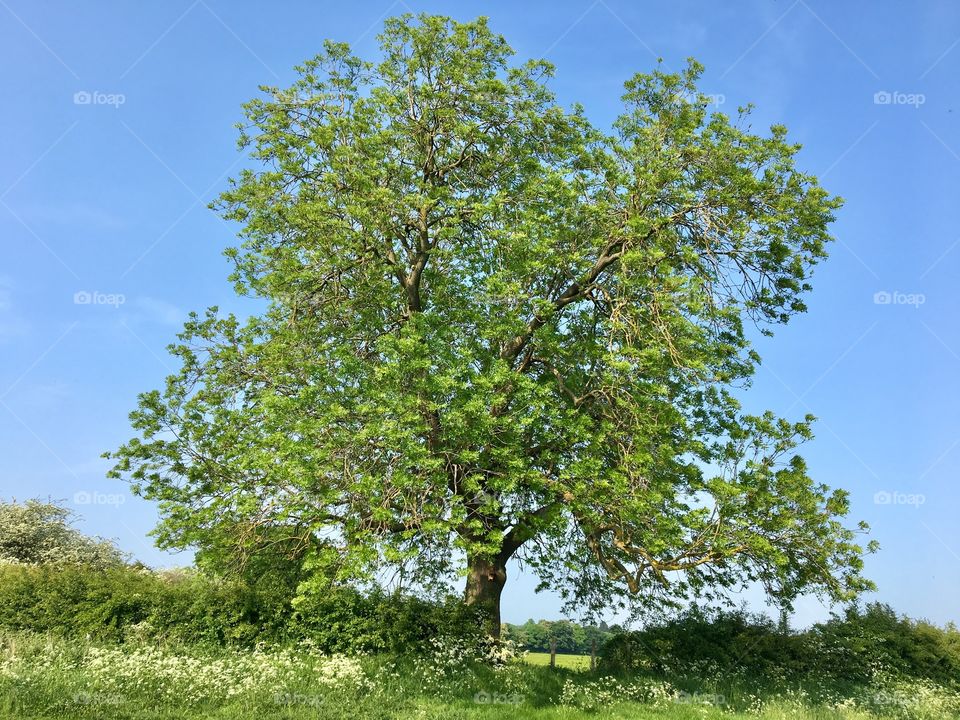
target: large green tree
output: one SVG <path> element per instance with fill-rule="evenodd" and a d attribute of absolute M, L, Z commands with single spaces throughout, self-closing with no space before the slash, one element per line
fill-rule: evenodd
<path fill-rule="evenodd" d="M 812 267 L 825 256 L 829 225 L 840 202 L 794 166 L 797 149 L 778 125 L 763 134 L 751 133 L 745 108 L 734 118 L 708 111 L 708 99 L 695 89 L 701 66 L 636 75 L 626 83 L 623 112 L 609 132 L 594 127 L 580 107 L 562 108 L 547 85 L 553 69 L 546 61 L 511 63 L 512 49 L 481 20 L 463 24 L 432 15 L 387 20 L 378 62 L 364 61 L 336 42 L 299 68 L 299 80 L 247 104 L 240 140 L 253 161 L 216 203 L 225 217 L 240 223 L 242 244 L 228 251 L 238 292 L 266 300 L 265 312 L 244 322 L 212 309 L 188 322 L 175 351 L 183 365 L 162 391 L 144 394 L 131 418 L 140 435 L 114 453 L 115 470 L 162 507 L 161 541 L 168 545 L 222 546 L 227 537 L 246 553 L 279 539 L 308 554 L 319 576 L 366 577 L 389 565 L 423 586 L 465 569 L 465 601 L 488 609 L 496 632 L 508 560 L 519 558 L 581 608 L 608 605 L 621 596 L 657 602 L 693 594 L 712 596 L 758 581 L 782 604 L 808 589 L 842 600 L 867 587 L 855 530 L 843 525 L 848 496 L 812 481 L 794 447 L 810 435 L 810 417 L 798 422 L 743 414 L 735 397 L 760 362 L 748 338 L 801 312 Z"/>

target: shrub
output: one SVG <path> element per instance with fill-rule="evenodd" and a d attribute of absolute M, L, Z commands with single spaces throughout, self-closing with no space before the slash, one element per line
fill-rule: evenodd
<path fill-rule="evenodd" d="M 0 565 L 0 627 L 69 636 L 89 636 L 99 640 L 119 642 L 125 639 L 162 640 L 188 644 L 249 646 L 260 640 L 280 640 L 285 623 L 277 623 L 274 608 L 264 604 L 256 591 L 240 583 L 215 579 L 190 571 L 156 573 L 141 567 L 127 566 L 98 570 L 86 566 Z"/>
<path fill-rule="evenodd" d="M 863 609 L 851 608 L 845 614 L 813 628 L 806 635 L 811 658 L 815 658 L 819 667 L 832 676 L 866 680 L 879 671 L 949 683 L 960 683 L 960 634 L 954 626 L 940 628 L 932 624 L 899 616 L 888 605 L 872 604 Z"/>
<path fill-rule="evenodd" d="M 124 556 L 111 541 L 100 538 L 87 537 L 71 526 L 74 516 L 70 511 L 55 503 L 29 500 L 25 503 L 0 501 L 0 563 L 29 564 L 54 564 L 58 565 L 83 564 L 101 568 L 113 568 L 123 564 Z"/>
<path fill-rule="evenodd" d="M 729 671 L 745 671 L 770 674 L 777 670 L 788 671 L 800 667 L 804 650 L 801 639 L 783 631 L 771 620 L 764 616 L 738 611 L 713 611 L 694 608 L 681 616 L 636 632 L 623 633 L 614 637 L 604 646 L 600 666 L 607 671 L 621 673 L 647 669 L 662 673 L 692 669 L 704 670 L 714 668 Z"/>
<path fill-rule="evenodd" d="M 425 651 L 432 639 L 440 637 L 459 637 L 466 643 L 480 643 L 483 637 L 482 624 L 475 610 L 463 606 L 456 598 L 437 603 L 413 596 L 376 590 L 366 595 L 354 588 L 345 586 L 329 586 L 299 596 L 294 602 L 295 612 L 292 621 L 291 634 L 310 641 L 325 652 L 388 652 L 400 654 Z"/>
<path fill-rule="evenodd" d="M 615 635 L 603 648 L 600 663 L 601 670 L 612 673 L 651 671 L 664 675 L 679 673 L 711 674 L 716 672 L 768 678 L 804 678 L 846 683 L 868 684 L 881 676 L 906 677 L 960 685 L 960 634 L 954 626 L 941 627 L 899 616 L 888 605 L 873 604 L 862 609 L 853 606 L 844 613 L 801 633 L 786 633 L 768 618 L 739 611 L 727 612 L 693 609 L 678 617 L 637 631 Z"/>
<path fill-rule="evenodd" d="M 482 642 L 481 624 L 475 612 L 453 598 L 439 603 L 411 596 L 377 591 L 365 595 L 350 587 L 329 587 L 298 599 L 295 612 L 291 601 L 268 587 L 253 586 L 241 580 L 216 578 L 193 570 L 153 571 L 143 567 L 121 566 L 102 570 L 80 565 L 0 565 L 0 628 L 55 634 L 64 637 L 87 637 L 106 642 L 151 641 L 188 645 L 250 647 L 258 643 L 278 644 L 290 640 L 307 640 L 325 652 L 388 652 L 400 654 L 425 650 L 434 637 L 456 637 L 469 645 Z"/>
<path fill-rule="evenodd" d="M 105 640 L 122 640 L 124 627 L 141 622 L 148 617 L 150 610 L 150 578 L 126 566 L 97 570 L 85 566 L 12 565 L 0 565 L 0 627 L 46 632 L 64 636 L 89 636 Z"/>

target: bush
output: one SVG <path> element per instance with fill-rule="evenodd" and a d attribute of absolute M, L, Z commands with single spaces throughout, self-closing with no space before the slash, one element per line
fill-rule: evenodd
<path fill-rule="evenodd" d="M 745 675 L 769 678 L 806 678 L 848 683 L 867 683 L 882 675 L 930 680 L 947 684 L 960 684 L 960 634 L 954 626 L 944 628 L 898 616 L 889 606 L 873 604 L 864 609 L 850 608 L 843 614 L 801 633 L 786 633 L 768 618 L 739 611 L 731 612 L 691 610 L 677 618 L 637 631 L 615 635 L 603 648 L 599 667 L 605 672 L 621 674 L 650 671 L 663 675 L 682 673 Z"/>
<path fill-rule="evenodd" d="M 0 564 L 0 628 L 55 634 L 62 637 L 85 637 L 110 642 L 132 640 L 213 646 L 251 647 L 257 643 L 279 644 L 291 640 L 307 640 L 324 652 L 388 652 L 401 654 L 423 650 L 434 637 L 457 637 L 468 643 L 481 641 L 483 633 L 476 613 L 452 598 L 440 604 L 406 595 L 375 592 L 365 595 L 350 587 L 328 587 L 300 598 L 294 611 L 291 602 L 268 587 L 256 587 L 239 580 L 223 580 L 191 570 L 155 572 L 143 567 L 123 566 L 102 570 L 80 565 L 28 565 Z"/>
<path fill-rule="evenodd" d="M 770 674 L 778 670 L 791 671 L 800 668 L 804 651 L 801 639 L 794 635 L 783 632 L 774 622 L 765 616 L 738 611 L 711 611 L 694 608 L 682 616 L 637 632 L 624 633 L 611 639 L 603 649 L 600 668 L 619 673 L 648 669 L 661 673 L 690 668 L 715 668 L 723 670 Z"/>
<path fill-rule="evenodd" d="M 74 516 L 69 510 L 55 503 L 36 500 L 29 500 L 25 503 L 0 501 L 0 562 L 19 564 L 53 564 L 57 565 L 82 564 L 103 568 L 113 568 L 124 564 L 124 556 L 111 541 L 100 538 L 87 537 L 71 526 Z"/>
<path fill-rule="evenodd" d="M 888 605 L 873 604 L 864 609 L 852 608 L 842 616 L 816 626 L 806 634 L 810 655 L 816 657 L 818 665 L 827 673 L 837 677 L 868 678 L 878 671 L 888 671 L 895 674 L 947 683 L 960 683 L 960 633 L 952 625 L 945 628 L 899 616 Z"/>
<path fill-rule="evenodd" d="M 82 566 L 0 565 L 0 627 L 45 632 L 63 636 L 89 636 L 105 640 L 122 640 L 124 627 L 146 620 L 150 606 L 149 577 L 139 577 L 136 572 L 124 567 L 96 570 Z"/>
<path fill-rule="evenodd" d="M 144 568 L 129 566 L 97 570 L 87 566 L 11 565 L 0 565 L 0 627 L 55 634 L 63 637 L 86 636 L 104 641 L 119 642 L 125 639 L 160 640 L 189 644 L 249 646 L 260 640 L 276 641 L 282 638 L 284 624 L 276 622 L 275 609 L 263 603 L 256 591 L 237 582 L 219 581 L 191 571 L 156 573 Z"/>
<path fill-rule="evenodd" d="M 319 649 L 328 652 L 387 652 L 401 654 L 425 650 L 432 638 L 457 636 L 467 643 L 480 643 L 483 638 L 482 623 L 475 611 L 453 598 L 439 603 L 408 595 L 378 591 L 365 595 L 350 586 L 329 586 L 300 596 L 294 603 L 296 609 L 291 626 L 291 635 L 312 641 Z"/>

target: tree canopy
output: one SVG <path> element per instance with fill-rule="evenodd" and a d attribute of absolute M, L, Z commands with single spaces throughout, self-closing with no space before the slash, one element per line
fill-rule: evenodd
<path fill-rule="evenodd" d="M 289 88 L 264 87 L 265 95 L 248 103 L 239 143 L 253 160 L 215 204 L 224 217 L 240 224 L 241 244 L 229 250 L 237 292 L 266 300 L 267 310 L 244 321 L 213 309 L 191 317 L 173 350 L 183 365 L 161 391 L 145 393 L 131 419 L 139 435 L 114 453 L 114 476 L 130 479 L 136 492 L 161 503 L 163 544 L 223 547 L 224 537 L 244 552 L 279 542 L 305 554 L 319 577 L 368 577 L 389 566 L 423 587 L 466 568 L 466 600 L 489 607 L 496 622 L 508 560 L 518 558 L 581 609 L 607 606 L 622 596 L 656 603 L 693 595 L 712 597 L 757 581 L 781 604 L 808 590 L 843 600 L 866 588 L 856 530 L 844 524 L 848 494 L 813 481 L 795 447 L 811 436 L 811 416 L 795 421 L 743 412 L 737 397 L 761 361 L 749 341 L 803 311 L 813 267 L 825 257 L 830 225 L 840 201 L 794 165 L 798 149 L 780 125 L 754 134 L 746 107 L 732 117 L 714 111 L 695 85 L 703 69 L 694 60 L 679 74 L 659 68 L 626 81 L 622 113 L 608 131 L 592 125 L 582 107 L 561 107 L 548 84 L 554 68 L 544 60 L 514 63 L 511 48 L 480 19 L 468 23 L 423 14 L 387 20 L 375 62 L 358 58 L 346 44 L 328 42 Z"/>

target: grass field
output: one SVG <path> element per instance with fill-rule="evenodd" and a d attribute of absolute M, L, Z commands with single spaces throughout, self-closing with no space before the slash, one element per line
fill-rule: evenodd
<path fill-rule="evenodd" d="M 389 702 L 353 701 L 338 708 L 307 706 L 280 708 L 266 704 L 262 705 L 246 701 L 194 707 L 153 707 L 148 704 L 119 706 L 71 706 L 57 705 L 25 711 L 0 709 L 0 718 L 7 720 L 262 720 L 344 720 L 356 718 L 363 720 L 491 720 L 498 718 L 541 720 L 876 720 L 876 716 L 853 711 L 837 711 L 795 708 L 767 708 L 757 713 L 733 713 L 717 709 L 678 705 L 664 708 L 634 703 L 623 703 L 594 710 L 583 710 L 567 707 L 535 707 L 524 705 L 484 705 L 458 701 L 447 702 L 423 698 L 419 699 L 394 699 Z"/>
<path fill-rule="evenodd" d="M 590 655 L 585 655 L 565 654 L 557 653 L 556 658 L 556 663 L 557 667 L 578 671 L 590 669 Z M 544 666 L 548 666 L 550 659 L 550 653 L 534 652 L 530 652 L 525 655 L 525 661 L 531 665 Z"/>
<path fill-rule="evenodd" d="M 166 647 L 154 643 L 120 646 L 21 633 L 0 635 L 0 718 L 86 720 L 347 720 L 476 720 L 498 718 L 529 718 L 533 720 L 804 720 L 956 720 L 960 715 L 960 694 L 929 683 L 891 678 L 861 687 L 827 687 L 822 683 L 800 685 L 741 675 L 679 675 L 670 678 L 635 676 L 613 677 L 578 669 L 589 664 L 589 656 L 558 655 L 558 669 L 548 668 L 549 654 L 537 653 L 499 665 L 480 663 L 455 642 L 436 646 L 434 653 L 416 657 L 326 655 L 295 647 L 255 650 L 237 650 Z"/>

